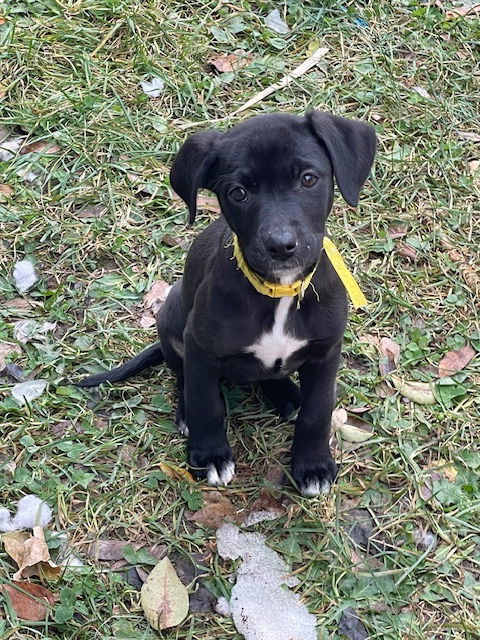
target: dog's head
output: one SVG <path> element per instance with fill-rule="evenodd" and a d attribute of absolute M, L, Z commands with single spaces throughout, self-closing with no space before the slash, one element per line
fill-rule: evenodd
<path fill-rule="evenodd" d="M 357 205 L 361 189 L 368 175 L 375 155 L 376 137 L 373 128 L 362 122 L 313 111 L 302 117 L 285 114 L 262 115 L 250 119 L 223 133 L 213 130 L 195 134 L 183 144 L 173 164 L 170 176 L 172 186 L 189 207 L 191 223 L 195 220 L 197 189 L 206 188 L 217 194 L 224 217 L 237 236 L 247 262 L 254 271 L 269 280 L 287 284 L 306 274 L 317 262 L 320 254 L 327 216 L 332 206 L 334 177 L 345 200 L 352 206 Z"/>

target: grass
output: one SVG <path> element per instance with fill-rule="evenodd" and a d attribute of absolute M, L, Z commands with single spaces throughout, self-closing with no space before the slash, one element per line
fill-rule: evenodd
<path fill-rule="evenodd" d="M 49 380 L 48 392 L 23 409 L 10 398 L 12 379 L 0 377 L 1 504 L 12 507 L 24 493 L 37 493 L 55 508 L 51 531 L 64 531 L 87 566 L 49 587 L 62 599 L 47 622 L 25 623 L 7 608 L 0 620 L 0 638 L 155 638 L 139 608 L 139 592 L 107 564 L 85 559 L 86 544 L 102 537 L 166 544 L 169 553 L 204 556 L 207 585 L 217 595 L 229 592 L 232 567 L 217 557 L 213 530 L 193 526 L 186 516 L 201 504 L 200 488 L 164 477 L 158 463 L 185 461 L 184 441 L 174 429 L 174 381 L 167 370 L 96 393 L 79 392 L 68 382 L 132 356 L 155 338 L 137 324 L 142 297 L 157 277 L 172 282 L 181 275 L 185 250 L 164 243 L 165 234 L 190 239 L 211 217 L 204 211 L 195 230 L 185 229 L 186 210 L 168 188 L 168 167 L 185 136 L 216 121 L 223 128 L 254 114 L 283 110 L 298 114 L 314 107 L 370 121 L 381 138 L 377 163 L 356 212 L 337 198 L 329 227 L 347 261 L 356 271 L 371 302 L 366 311 L 351 314 L 339 379 L 339 404 L 367 408 L 363 416 L 373 427 L 374 437 L 362 445 L 334 446 L 342 467 L 338 482 L 330 497 L 307 501 L 285 488 L 286 516 L 256 527 L 296 570 L 304 603 L 318 618 L 318 638 L 336 637 L 341 613 L 349 606 L 356 608 L 372 639 L 468 639 L 479 638 L 479 373 L 477 357 L 467 368 L 437 385 L 437 404 L 423 407 L 387 390 L 378 368 L 378 353 L 363 336 L 390 337 L 402 347 L 398 372 L 408 380 L 435 381 L 437 364 L 445 353 L 469 343 L 479 350 L 477 242 L 474 213 L 479 185 L 470 163 L 479 157 L 478 146 L 463 135 L 478 130 L 479 89 L 474 46 L 480 34 L 476 18 L 446 20 L 443 8 L 420 2 L 320 3 L 291 0 L 279 5 L 292 30 L 283 37 L 265 28 L 263 19 L 274 3 L 172 2 L 108 0 L 5 0 L 0 36 L 3 73 L 2 126 L 33 141 L 58 144 L 59 151 L 22 153 L 0 164 L 0 182 L 14 190 L 1 201 L 0 341 L 14 343 L 14 322 L 24 319 L 55 323 L 55 328 L 23 345 L 14 360 L 29 377 Z M 239 507 L 248 507 L 267 484 L 268 471 L 283 464 L 293 432 L 250 395 L 228 388 L 229 429 L 238 464 L 236 482 L 223 492 Z M 239 639 L 232 621 L 219 615 L 192 613 L 182 626 L 161 633 L 163 638 Z M 330 47 L 323 64 L 237 118 L 229 115 L 259 90 L 280 79 L 319 46 Z M 41 279 L 25 297 L 31 306 L 22 310 L 11 276 L 14 263 L 26 256 L 34 262 Z M 218 75 L 208 66 L 209 59 L 239 49 L 251 53 L 254 60 L 240 71 Z M 157 100 L 148 99 L 138 84 L 154 76 L 162 77 L 166 85 Z M 0 581 L 9 581 L 15 566 L 0 546 Z M 422 530 L 436 537 L 431 547 L 416 543 Z M 359 543 L 359 534 L 373 530 L 367 551 Z M 39 174 L 32 183 L 21 178 L 22 170 Z M 130 563 L 149 571 L 148 563 L 130 558 Z"/>

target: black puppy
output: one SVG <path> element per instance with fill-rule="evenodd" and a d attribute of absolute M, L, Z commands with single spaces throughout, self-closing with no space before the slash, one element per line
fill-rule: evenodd
<path fill-rule="evenodd" d="M 197 477 L 206 477 L 211 484 L 227 484 L 234 476 L 234 462 L 224 423 L 225 410 L 219 381 L 259 382 L 264 394 L 285 418 L 299 408 L 292 449 L 292 475 L 301 493 L 309 496 L 327 492 L 337 473 L 329 448 L 330 421 L 335 397 L 335 381 L 347 315 L 346 291 L 322 248 L 326 220 L 333 203 L 333 177 L 347 203 L 355 207 L 375 156 L 376 137 L 373 129 L 364 123 L 313 111 L 303 117 L 283 114 L 256 116 L 224 133 L 213 130 L 195 134 L 184 143 L 175 160 L 169 178 L 174 189 L 188 205 L 191 223 L 195 219 L 197 190 L 206 187 L 218 196 L 223 216 L 208 226 L 194 241 L 188 254 L 183 279 L 173 286 L 156 320 L 160 341 L 117 369 L 87 378 L 79 384 L 84 387 L 123 380 L 149 366 L 165 362 L 178 376 L 179 398 L 177 425 L 188 437 L 188 462 Z M 299 371 L 300 391 L 288 376 Z"/>

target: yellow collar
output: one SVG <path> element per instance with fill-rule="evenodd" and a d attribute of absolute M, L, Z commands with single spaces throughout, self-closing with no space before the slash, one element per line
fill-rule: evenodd
<path fill-rule="evenodd" d="M 237 238 L 236 234 L 233 234 L 233 240 L 234 256 L 237 262 L 239 268 L 253 287 L 260 293 L 273 298 L 288 297 L 293 297 L 299 295 L 301 299 L 310 283 L 316 268 L 302 280 L 298 280 L 289 285 L 285 285 L 269 282 L 263 279 L 257 274 L 250 269 L 245 259 Z"/>
<path fill-rule="evenodd" d="M 289 285 L 278 284 L 269 282 L 263 279 L 250 269 L 244 257 L 236 235 L 233 234 L 233 242 L 234 256 L 237 262 L 239 268 L 253 287 L 261 294 L 274 298 L 299 296 L 300 301 L 303 297 L 306 290 L 310 284 L 317 266 L 302 280 L 298 280 Z M 325 236 L 323 240 L 323 248 L 332 265 L 345 287 L 355 308 L 358 308 L 366 305 L 367 301 L 353 275 L 348 269 L 343 259 L 335 245 L 331 239 Z"/>

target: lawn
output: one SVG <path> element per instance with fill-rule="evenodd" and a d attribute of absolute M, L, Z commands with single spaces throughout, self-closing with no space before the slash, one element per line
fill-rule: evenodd
<path fill-rule="evenodd" d="M 262 532 L 301 581 L 296 589 L 318 622 L 318 638 L 342 638 L 338 626 L 347 607 L 354 607 L 371 639 L 480 639 L 479 359 L 475 357 L 461 370 L 439 377 L 438 365 L 448 352 L 480 347 L 478 292 L 480 277 L 474 212 L 479 200 L 479 135 L 478 16 L 450 16 L 448 2 L 323 2 L 288 0 L 282 3 L 260 2 L 127 0 L 5 0 L 1 6 L 0 47 L 3 75 L 0 87 L 1 139 L 21 138 L 0 163 L 0 345 L 19 346 L 5 358 L 13 366 L 0 373 L 0 504 L 12 510 L 23 494 L 37 494 L 54 509 L 46 537 L 54 559 L 60 546 L 54 532 L 63 532 L 84 566 L 66 571 L 57 582 L 42 581 L 60 600 L 44 622 L 22 622 L 0 594 L 0 638 L 58 639 L 155 638 L 140 606 L 139 585 L 157 560 L 128 546 L 118 564 L 96 558 L 90 547 L 100 538 L 163 546 L 178 568 L 192 557 L 200 567 L 196 581 L 187 579 L 192 594 L 200 581 L 214 596 L 229 595 L 236 564 L 218 557 L 214 529 L 191 520 L 204 501 L 203 486 L 167 476 L 160 463 L 185 464 L 185 443 L 174 427 L 174 380 L 166 368 L 117 386 L 86 392 L 71 385 L 83 375 L 123 362 L 155 339 L 154 329 L 141 327 L 142 299 L 158 278 L 172 283 L 181 275 L 187 244 L 217 213 L 204 206 L 194 228 L 186 227 L 186 207 L 170 190 L 167 173 L 180 144 L 189 134 L 214 126 L 225 128 L 251 115 L 281 111 L 300 114 L 313 107 L 371 122 L 379 137 L 378 157 L 357 211 L 337 197 L 328 228 L 369 299 L 369 307 L 350 315 L 338 385 L 338 405 L 373 432 L 364 443 L 351 443 L 336 435 L 332 443 L 342 470 L 330 496 L 309 500 L 274 484 L 290 447 L 292 424 L 280 422 L 252 391 L 226 387 L 229 431 L 237 462 L 237 477 L 222 493 L 241 514 L 269 491 L 283 514 L 250 529 Z M 192 611 L 182 625 L 161 632 L 164 639 L 240 640 L 231 618 L 212 612 Z M 238 115 L 231 115 L 256 93 L 280 80 L 322 46 L 329 49 L 314 68 Z M 10 396 L 15 376 L 49 381 L 44 394 L 22 407 Z M 11 275 L 16 261 L 31 259 L 40 278 L 28 292 L 19 295 Z M 434 404 L 420 404 L 407 396 L 416 382 L 434 385 Z M 17 567 L 0 543 L 0 583 L 9 583 Z M 396 390 L 384 353 L 388 338 L 398 345 Z M 275 7 L 290 28 L 283 34 L 266 27 L 264 17 Z M 220 73 L 211 63 L 232 52 L 246 65 Z M 139 84 L 158 77 L 163 81 L 159 96 L 152 99 Z M 29 336 L 20 339 L 18 321 L 29 320 Z"/>

